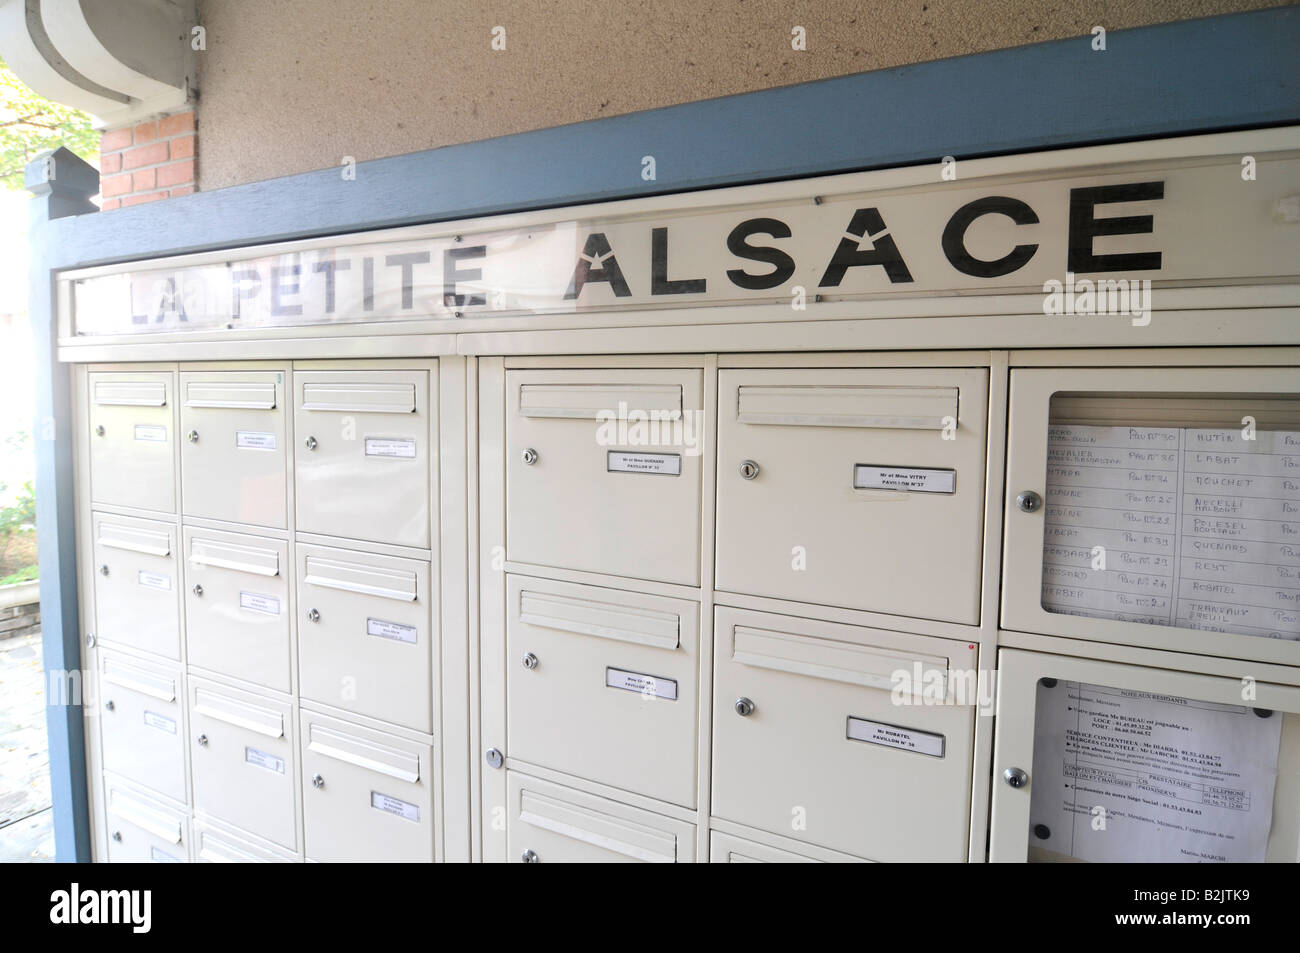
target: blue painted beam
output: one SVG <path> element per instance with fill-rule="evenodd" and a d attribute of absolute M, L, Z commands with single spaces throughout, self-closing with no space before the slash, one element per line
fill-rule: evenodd
<path fill-rule="evenodd" d="M 351 231 L 857 170 L 1070 146 L 1300 122 L 1300 8 L 1290 7 L 1108 33 L 1106 52 L 1093 51 L 1089 36 L 743 94 L 360 163 L 353 181 L 330 168 L 97 215 L 51 223 L 53 267 L 61 268 Z M 641 181 L 641 157 L 655 156 L 657 181 Z"/>
<path fill-rule="evenodd" d="M 88 681 L 82 677 L 77 582 L 72 402 L 69 366 L 56 361 L 57 335 L 50 225 L 65 218 L 96 210 L 89 198 L 99 190 L 97 171 L 65 148 L 36 158 L 26 169 L 26 186 L 33 194 L 29 232 L 30 254 L 29 312 L 32 322 L 37 373 L 34 427 L 37 477 L 35 484 L 43 657 L 45 671 L 46 717 L 56 861 L 90 861 L 91 853 L 82 688 Z"/>

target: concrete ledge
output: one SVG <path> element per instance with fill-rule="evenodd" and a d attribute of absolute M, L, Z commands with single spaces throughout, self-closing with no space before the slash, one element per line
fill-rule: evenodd
<path fill-rule="evenodd" d="M 30 580 L 32 581 L 0 586 L 0 611 L 17 606 L 23 606 L 39 603 L 39 580 Z"/>

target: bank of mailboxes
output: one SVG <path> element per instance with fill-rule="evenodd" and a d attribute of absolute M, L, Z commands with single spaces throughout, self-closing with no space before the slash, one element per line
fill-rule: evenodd
<path fill-rule="evenodd" d="M 505 371 L 503 500 L 505 533 L 504 626 L 505 671 L 493 674 L 505 708 L 504 750 L 505 842 L 510 860 L 691 862 L 703 848 L 712 862 L 964 860 L 969 850 L 978 692 L 960 692 L 954 678 L 978 668 L 977 645 L 959 627 L 979 625 L 986 490 L 989 371 L 983 368 L 735 367 L 718 370 L 715 420 L 700 368 L 613 366 Z M 95 371 L 87 375 L 91 540 L 109 859 L 232 861 L 434 860 L 441 791 L 434 763 L 439 690 L 436 377 L 430 370 L 314 364 L 300 369 Z M 1241 370 L 1018 369 L 1012 372 L 1002 623 L 1006 628 L 1284 664 L 1300 661 L 1284 604 L 1261 639 L 1213 620 L 1200 602 L 1187 620 L 1141 580 L 1224 543 L 1262 545 L 1283 586 L 1297 572 L 1289 534 L 1297 494 L 1284 436 L 1240 446 L 1231 432 L 1244 414 L 1266 431 L 1300 431 L 1294 370 L 1252 369 L 1261 397 L 1243 397 Z M 994 769 L 1035 774 L 1032 684 L 1040 675 L 1142 688 L 1131 666 L 1097 672 L 1073 659 L 1043 671 L 1003 651 L 1025 683 L 1007 686 Z M 1220 463 L 1249 453 L 1244 478 L 1275 481 L 1221 513 L 1219 475 L 1171 517 L 1159 511 L 1187 487 L 1130 486 L 1144 468 L 1191 474 L 1188 437 L 1230 446 Z M 999 781 L 994 793 L 994 858 L 1053 855 L 1049 823 L 1035 822 L 1019 788 Z M 1285 715 L 1277 780 L 1279 803 L 1292 803 L 1300 777 L 1295 713 Z M 1089 576 L 1091 532 L 1103 532 L 1120 586 L 1137 587 L 1132 604 Z M 1295 830 L 1275 822 L 1268 857 L 1291 859 Z M 1273 538 L 1248 538 L 1261 506 L 1275 506 Z M 712 572 L 716 606 L 703 618 L 698 590 Z M 705 480 L 713 480 L 716 525 L 702 521 Z M 1188 681 L 1185 697 L 1208 699 L 1227 690 Z M 1256 580 L 1228 571 L 1214 597 Z M 894 697 L 900 672 L 917 687 L 910 701 Z M 1176 695 L 1184 686 L 1150 675 L 1151 690 Z M 1242 524 L 1174 525 L 1203 516 Z M 700 811 L 718 825 L 701 838 Z M 700 738 L 710 747 L 702 785 Z"/>
<path fill-rule="evenodd" d="M 434 747 L 436 596 L 430 558 L 436 434 L 431 370 L 316 365 L 292 375 L 287 368 L 95 371 L 87 375 L 91 565 L 101 713 L 99 735 L 109 859 L 166 861 L 433 860 L 435 849 Z"/>

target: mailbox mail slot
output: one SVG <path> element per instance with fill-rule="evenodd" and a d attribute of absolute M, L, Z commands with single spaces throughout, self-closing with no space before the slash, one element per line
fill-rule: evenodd
<path fill-rule="evenodd" d="M 507 625 L 509 754 L 516 759 L 688 807 L 695 805 L 698 641 L 698 604 L 607 589 L 512 576 L 508 583 L 509 612 Z"/>
<path fill-rule="evenodd" d="M 302 697 L 424 732 L 432 732 L 434 635 L 432 625 L 429 564 L 412 560 L 301 544 L 297 549 L 300 676 Z"/>
<path fill-rule="evenodd" d="M 162 512 L 175 512 L 175 468 L 172 388 L 174 379 L 170 373 L 129 373 L 108 372 L 88 374 L 90 440 L 91 498 L 94 503 L 134 507 Z"/>
<path fill-rule="evenodd" d="M 182 502 L 185 515 L 286 529 L 287 484 L 286 439 L 282 372 L 262 372 L 190 372 L 180 374 L 181 402 Z"/>
<path fill-rule="evenodd" d="M 975 665 L 975 648 L 967 643 L 724 608 L 717 609 L 714 724 L 713 812 L 728 820 L 876 861 L 962 861 L 966 859 L 975 699 L 963 699 L 950 673 L 970 671 Z M 909 703 L 895 704 L 894 688 L 911 686 L 898 696 Z"/>
<path fill-rule="evenodd" d="M 600 797 L 529 777 L 512 771 L 508 779 L 509 812 L 508 829 L 508 855 L 511 862 L 630 863 L 688 863 L 694 860 L 694 825 Z"/>
<path fill-rule="evenodd" d="M 843 863 L 862 862 L 859 858 L 811 847 L 807 848 L 808 854 L 771 846 L 760 842 L 715 830 L 710 834 L 710 863 Z"/>
<path fill-rule="evenodd" d="M 288 544 L 279 540 L 187 527 L 183 530 L 186 556 L 185 589 L 188 663 L 192 666 L 230 676 L 283 692 L 291 692 L 290 598 Z"/>
<path fill-rule="evenodd" d="M 262 841 L 245 832 L 235 833 L 221 828 L 201 818 L 193 820 L 193 841 L 195 849 L 195 861 L 202 863 L 292 863 L 298 861 L 295 856 Z"/>
<path fill-rule="evenodd" d="M 295 371 L 296 413 L 296 483 L 297 529 L 304 532 L 424 548 L 430 547 L 432 441 L 436 440 L 435 413 L 431 405 L 428 371 L 386 370 L 382 371 Z"/>
<path fill-rule="evenodd" d="M 304 835 L 307 859 L 324 862 L 433 862 L 435 822 L 431 746 L 364 728 L 304 710 L 302 716 Z"/>
<path fill-rule="evenodd" d="M 101 730 L 104 768 L 136 783 L 183 803 L 187 801 L 184 746 L 185 730 L 180 692 L 181 675 L 178 668 L 161 663 L 147 662 L 108 652 L 100 652 Z"/>
<path fill-rule="evenodd" d="M 961 623 L 977 624 L 983 526 L 988 373 L 981 369 L 725 369 L 719 373 L 717 580 L 721 590 Z"/>
<path fill-rule="evenodd" d="M 177 527 L 169 524 L 106 514 L 95 514 L 93 518 L 96 636 L 108 643 L 117 643 L 176 660 L 180 659 L 179 591 L 182 584 L 176 542 Z"/>
<path fill-rule="evenodd" d="M 195 679 L 189 681 L 191 757 L 194 789 L 193 798 L 195 812 L 207 814 L 244 829 L 291 850 L 296 847 L 295 748 L 293 737 L 293 712 L 291 704 Z"/>
<path fill-rule="evenodd" d="M 512 561 L 694 586 L 699 584 L 699 506 L 702 436 L 701 371 L 676 369 L 622 370 L 507 371 L 506 512 L 507 555 Z"/>
<path fill-rule="evenodd" d="M 187 828 L 189 822 L 185 813 L 130 787 L 112 776 L 106 776 L 104 785 L 108 834 L 108 861 L 114 863 L 184 863 L 189 861 Z"/>

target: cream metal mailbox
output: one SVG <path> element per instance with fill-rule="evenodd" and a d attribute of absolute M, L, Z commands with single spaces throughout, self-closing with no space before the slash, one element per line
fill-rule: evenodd
<path fill-rule="evenodd" d="M 115 863 L 189 863 L 188 835 L 189 819 L 186 813 L 140 791 L 109 775 L 104 778 L 108 842 L 108 861 Z"/>
<path fill-rule="evenodd" d="M 737 369 L 719 371 L 717 578 L 721 590 L 968 624 L 978 623 L 985 474 L 987 371 L 982 369 L 826 369 Z"/>
<path fill-rule="evenodd" d="M 291 641 L 290 566 L 286 541 L 186 526 L 182 532 L 186 556 L 185 587 L 187 658 L 191 666 L 236 678 L 282 692 L 291 692 L 292 645 Z"/>
<path fill-rule="evenodd" d="M 287 439 L 284 406 L 284 373 L 277 371 L 181 372 L 181 405 L 180 409 L 182 508 L 183 515 L 287 529 Z"/>
<path fill-rule="evenodd" d="M 192 824 L 193 831 L 194 861 L 202 863 L 295 863 L 298 859 L 295 855 L 260 840 L 244 832 L 237 834 L 202 818 L 195 818 Z"/>
<path fill-rule="evenodd" d="M 797 851 L 777 847 L 752 839 L 714 830 L 710 836 L 710 863 L 862 863 L 862 859 L 810 846 L 803 846 Z"/>
<path fill-rule="evenodd" d="M 431 401 L 430 373 L 424 370 L 312 370 L 295 372 L 296 414 L 295 420 L 297 529 L 302 532 L 428 549 L 431 544 L 432 461 L 436 460 L 436 414 Z"/>
<path fill-rule="evenodd" d="M 1006 629 L 1106 642 L 1126 643 L 1213 656 L 1300 665 L 1300 373 L 1292 367 L 1027 368 L 1012 370 L 1002 620 Z"/>
<path fill-rule="evenodd" d="M 719 607 L 717 611 L 714 710 L 713 812 L 721 818 L 876 861 L 961 861 L 967 857 L 975 699 L 962 698 L 954 675 L 975 670 L 974 644 Z"/>
<path fill-rule="evenodd" d="M 385 733 L 302 710 L 302 766 L 305 846 L 307 859 L 324 862 L 433 862 L 436 824 L 431 746 L 427 743 Z"/>
<path fill-rule="evenodd" d="M 174 437 L 173 374 L 169 372 L 98 372 L 88 374 L 90 446 L 90 488 L 92 502 L 172 513 L 176 511 Z"/>
<path fill-rule="evenodd" d="M 696 603 L 594 587 L 513 576 L 508 581 L 507 655 L 508 749 L 511 758 L 691 808 L 696 800 L 698 608 Z"/>
<path fill-rule="evenodd" d="M 179 590 L 182 583 L 176 541 L 178 527 L 167 523 L 101 513 L 92 518 L 96 636 L 107 643 L 116 643 L 176 660 L 180 658 Z"/>
<path fill-rule="evenodd" d="M 355 551 L 301 545 L 297 547 L 298 572 L 299 658 L 300 692 L 304 698 L 424 732 L 432 732 L 434 644 L 430 566 L 426 562 Z"/>
<path fill-rule="evenodd" d="M 100 657 L 101 733 L 104 769 L 182 803 L 187 803 L 187 776 L 184 745 L 185 732 L 180 669 L 175 666 L 102 651 Z"/>
<path fill-rule="evenodd" d="M 702 371 L 686 369 L 508 370 L 507 374 L 506 557 L 516 562 L 693 586 L 699 584 L 701 450 L 703 445 Z"/>
<path fill-rule="evenodd" d="M 287 702 L 190 677 L 189 681 L 191 758 L 193 778 L 193 805 L 196 813 L 207 814 L 291 850 L 296 849 L 296 746 L 294 738 L 293 706 Z"/>
<path fill-rule="evenodd" d="M 687 863 L 695 861 L 695 828 L 692 824 L 510 771 L 509 778 L 508 851 L 511 862 L 641 863 Z"/>
<path fill-rule="evenodd" d="M 1297 863 L 1300 850 L 1300 688 L 1260 681 L 1002 648 L 999 661 L 990 847 L 991 861 Z"/>

